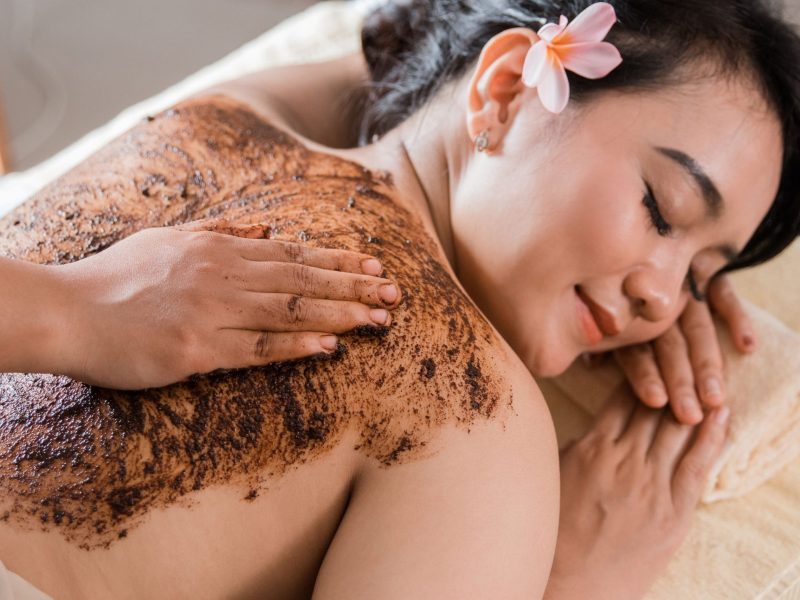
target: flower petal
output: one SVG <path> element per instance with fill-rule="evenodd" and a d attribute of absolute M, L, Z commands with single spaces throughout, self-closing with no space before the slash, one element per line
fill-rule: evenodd
<path fill-rule="evenodd" d="M 566 45 L 559 45 L 552 49 L 558 56 L 564 68 L 588 79 L 598 79 L 604 77 L 620 65 L 623 60 L 617 48 L 612 44 L 605 42 L 585 43 Z"/>
<path fill-rule="evenodd" d="M 523 67 L 522 80 L 525 85 L 531 87 L 536 87 L 540 80 L 543 72 L 548 63 L 548 46 L 546 41 L 539 41 L 532 46 L 527 55 Z"/>
<path fill-rule="evenodd" d="M 549 42 L 553 41 L 558 36 L 564 31 L 568 24 L 568 20 L 563 14 L 560 18 L 559 24 L 548 23 L 541 27 L 538 32 L 539 37 Z"/>
<path fill-rule="evenodd" d="M 571 44 L 597 42 L 602 41 L 606 36 L 617 20 L 614 8 L 606 2 L 599 2 L 589 6 L 575 18 L 557 39 L 552 39 L 553 43 Z"/>
<path fill-rule="evenodd" d="M 570 92 L 569 82 L 566 73 L 560 61 L 555 53 L 549 52 L 546 66 L 543 69 L 538 84 L 537 89 L 539 97 L 545 109 L 553 113 L 557 114 L 562 112 L 568 103 Z"/>

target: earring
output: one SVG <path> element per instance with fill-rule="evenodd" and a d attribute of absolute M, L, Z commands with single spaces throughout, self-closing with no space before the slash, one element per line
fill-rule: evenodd
<path fill-rule="evenodd" d="M 481 153 L 487 151 L 489 144 L 489 130 L 487 129 L 481 132 L 476 139 L 475 142 L 476 151 Z"/>

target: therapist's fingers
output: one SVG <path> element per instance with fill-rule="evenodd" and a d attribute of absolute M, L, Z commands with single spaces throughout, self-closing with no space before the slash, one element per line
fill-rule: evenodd
<path fill-rule="evenodd" d="M 271 363 L 298 359 L 318 355 L 332 354 L 336 349 L 338 340 L 335 335 L 317 332 L 277 333 L 276 332 L 236 330 L 221 330 L 213 345 L 216 356 L 210 357 L 209 367 L 203 371 L 219 368 L 232 369 L 266 365 Z"/>
<path fill-rule="evenodd" d="M 251 261 L 272 261 L 294 263 L 330 270 L 378 276 L 382 273 L 383 268 L 379 260 L 367 254 L 337 249 L 314 248 L 300 244 L 269 239 L 271 232 L 270 226 L 264 223 L 246 224 L 233 223 L 223 219 L 207 219 L 174 226 L 178 230 L 190 232 L 207 232 L 228 236 L 226 241 L 232 245 L 240 256 Z"/>
<path fill-rule="evenodd" d="M 183 231 L 204 231 L 213 232 L 238 237 L 253 239 L 269 239 L 271 232 L 271 228 L 267 223 L 242 224 L 231 222 L 226 219 L 204 219 L 174 226 L 174 228 Z"/>
<path fill-rule="evenodd" d="M 689 424 L 696 424 L 702 420 L 703 416 L 700 403 L 695 390 L 693 369 L 689 358 L 689 351 L 687 343 L 681 331 L 677 327 L 673 327 L 654 341 L 655 355 L 668 392 L 670 405 L 679 421 Z"/>
<path fill-rule="evenodd" d="M 655 408 L 664 407 L 668 401 L 668 397 L 660 370 L 656 361 L 651 343 L 642 343 L 620 348 L 614 351 L 614 358 L 622 370 L 638 398 L 648 406 Z"/>
<path fill-rule="evenodd" d="M 724 401 L 723 360 L 716 329 L 707 303 L 690 299 L 688 304 L 680 319 L 680 327 L 688 345 L 690 361 L 692 365 L 696 390 L 703 404 L 708 407 L 717 407 Z"/>
<path fill-rule="evenodd" d="M 394 307 L 401 301 L 401 293 L 398 286 L 390 280 L 351 273 L 337 272 L 299 264 L 271 262 L 242 261 L 245 263 L 240 272 L 246 291 L 295 294 L 313 298 L 336 300 L 350 300 L 378 306 Z"/>
<path fill-rule="evenodd" d="M 271 240 L 262 241 L 246 239 L 237 239 L 234 243 L 239 255 L 246 260 L 262 262 L 271 261 L 294 263 L 323 269 L 379 276 L 382 272 L 382 265 L 377 259 L 369 255 L 337 249 L 315 248 L 296 243 Z"/>
<path fill-rule="evenodd" d="M 736 292 L 728 276 L 723 274 L 715 277 L 709 286 L 707 294 L 709 302 L 714 311 L 725 321 L 735 345 L 738 350 L 743 353 L 755 351 L 757 342 L 752 322 Z"/>
<path fill-rule="evenodd" d="M 360 326 L 388 326 L 391 322 L 391 316 L 385 308 L 371 308 L 363 303 L 309 298 L 291 294 L 264 294 L 252 292 L 243 292 L 231 301 L 231 309 L 225 327 L 240 329 L 281 332 L 306 331 L 322 331 L 334 333 L 343 333 Z"/>

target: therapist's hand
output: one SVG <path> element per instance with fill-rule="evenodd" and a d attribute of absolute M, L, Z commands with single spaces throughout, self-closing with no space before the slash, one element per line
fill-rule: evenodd
<path fill-rule="evenodd" d="M 615 357 L 637 395 L 646 405 L 656 408 L 663 407 L 668 403 L 679 422 L 692 425 L 699 423 L 703 418 L 703 407 L 709 409 L 722 405 L 725 396 L 722 355 L 712 317 L 712 310 L 724 321 L 739 352 L 746 353 L 754 351 L 756 342 L 752 324 L 728 277 L 720 275 L 709 286 L 707 302 L 690 299 L 678 322 L 654 342 L 625 347 L 614 352 Z"/>
<path fill-rule="evenodd" d="M 210 226 L 218 232 L 165 228 L 144 230 L 89 258 L 56 268 L 62 319 L 56 347 L 57 372 L 91 384 L 120 389 L 134 389 L 167 385 L 198 373 L 260 365 L 335 351 L 337 334 L 361 326 L 382 326 L 390 324 L 389 310 L 400 302 L 400 290 L 391 282 L 378 276 L 383 271 L 379 262 L 370 256 L 338 250 L 324 250 L 264 239 L 264 227 L 223 224 Z M 211 227 L 204 223 L 186 228 L 203 229 Z"/>

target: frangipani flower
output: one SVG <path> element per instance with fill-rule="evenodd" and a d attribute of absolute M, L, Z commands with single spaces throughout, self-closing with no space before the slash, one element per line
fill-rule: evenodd
<path fill-rule="evenodd" d="M 618 50 L 613 44 L 602 41 L 616 22 L 616 13 L 610 3 L 598 2 L 590 6 L 582 12 L 568 25 L 568 19 L 562 15 L 559 24 L 549 23 L 543 26 L 538 33 L 540 40 L 532 46 L 524 62 L 522 80 L 525 85 L 538 88 L 539 97 L 546 110 L 556 114 L 561 113 L 568 103 L 570 92 L 566 69 L 588 79 L 598 79 L 604 77 L 622 63 L 622 58 Z"/>

